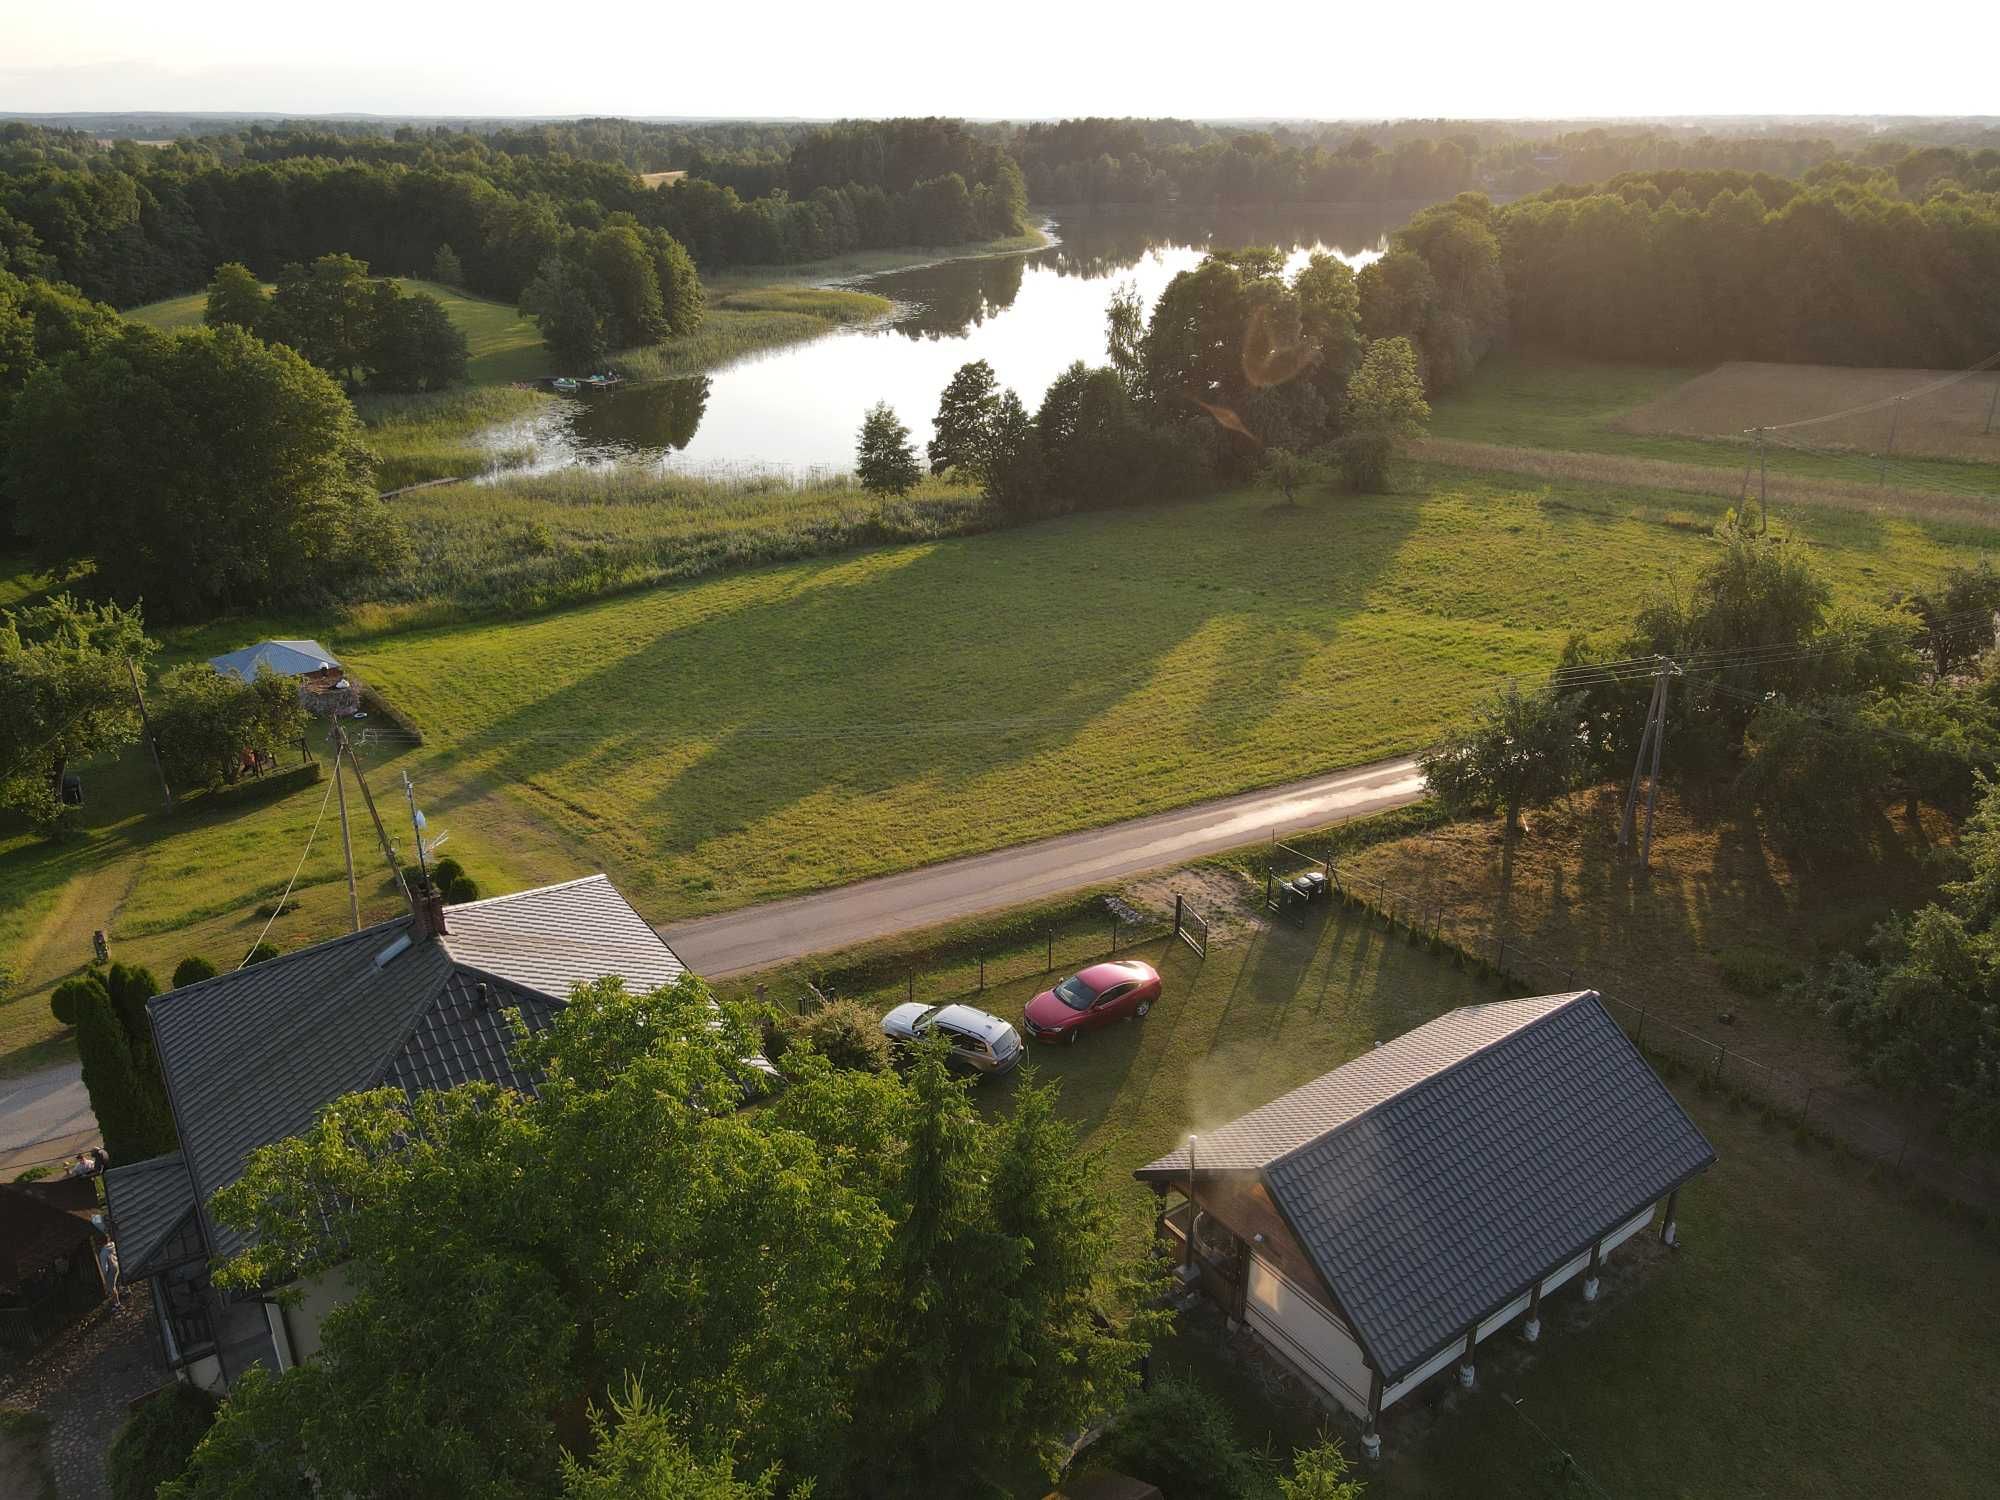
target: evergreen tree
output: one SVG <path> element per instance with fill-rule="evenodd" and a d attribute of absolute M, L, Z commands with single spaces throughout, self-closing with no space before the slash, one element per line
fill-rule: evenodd
<path fill-rule="evenodd" d="M 460 259 L 449 243 L 441 243 L 434 257 L 431 272 L 431 279 L 440 284 L 454 288 L 462 288 L 465 284 L 465 274 Z"/>
<path fill-rule="evenodd" d="M 879 402 L 867 411 L 859 436 L 857 452 L 857 475 L 865 490 L 880 495 L 903 495 L 915 486 L 921 477 L 921 471 L 909 432 L 886 402 Z"/>
<path fill-rule="evenodd" d="M 103 982 L 92 976 L 90 990 L 80 1005 L 76 1039 L 84 1083 L 107 1150 L 114 1161 L 134 1162 L 174 1149 L 175 1142 L 169 1114 L 154 1075 L 149 1075 L 150 1047 L 144 1060 L 135 1059 L 131 1036 Z"/>

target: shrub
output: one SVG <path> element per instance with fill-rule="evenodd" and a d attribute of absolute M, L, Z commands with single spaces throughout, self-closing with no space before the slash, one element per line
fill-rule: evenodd
<path fill-rule="evenodd" d="M 97 974 L 88 972 L 69 979 L 58 985 L 51 996 L 50 1005 L 53 1017 L 61 1026 L 74 1027 L 79 1023 L 86 1002 L 104 997 L 103 980 Z"/>
<path fill-rule="evenodd" d="M 1241 1442 L 1225 1410 L 1211 1394 L 1190 1382 L 1169 1377 L 1156 1381 L 1151 1390 L 1138 1397 L 1090 1451 L 1091 1458 L 1157 1486 L 1173 1500 L 1240 1500 L 1265 1493 L 1265 1480 L 1253 1455 Z"/>
<path fill-rule="evenodd" d="M 448 857 L 438 861 L 430 867 L 430 875 L 436 889 L 442 892 L 448 892 L 455 881 L 463 877 L 466 873 L 461 865 L 456 859 Z"/>
<path fill-rule="evenodd" d="M 461 874 L 452 880 L 448 886 L 443 888 L 445 900 L 450 904 L 462 904 L 479 900 L 479 891 L 477 885 L 471 878 Z"/>
<path fill-rule="evenodd" d="M 1747 996 L 1760 996 L 1776 993 L 1800 977 L 1799 967 L 1779 951 L 1752 944 L 1737 944 L 1718 950 L 1716 958 L 1723 983 L 1736 993 Z"/>
<path fill-rule="evenodd" d="M 279 956 L 280 951 L 277 946 L 267 941 L 259 941 L 245 958 L 245 966 L 257 964 Z"/>
<path fill-rule="evenodd" d="M 869 1009 L 852 1000 L 834 1000 L 802 1017 L 788 1018 L 785 1025 L 793 1041 L 807 1044 L 837 1067 L 860 1072 L 881 1072 L 889 1066 L 890 1054 L 888 1040 L 881 1032 L 878 1019 Z"/>
<path fill-rule="evenodd" d="M 220 1403 L 215 1397 L 177 1380 L 138 1407 L 114 1437 L 106 1458 L 108 1484 L 113 1500 L 151 1500 L 160 1485 L 180 1477 L 192 1453 L 211 1426 Z"/>
<path fill-rule="evenodd" d="M 172 987 L 176 989 L 190 985 L 215 976 L 218 972 L 214 964 L 202 957 L 190 955 L 179 962 L 172 974 Z"/>

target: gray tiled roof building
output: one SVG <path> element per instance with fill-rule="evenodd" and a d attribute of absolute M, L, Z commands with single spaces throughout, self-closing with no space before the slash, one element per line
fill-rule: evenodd
<path fill-rule="evenodd" d="M 1446 1014 L 1193 1141 L 1137 1171 L 1141 1181 L 1179 1186 L 1218 1201 L 1253 1201 L 1276 1211 L 1270 1228 L 1294 1242 L 1329 1308 L 1377 1378 L 1392 1384 L 1467 1338 L 1468 1333 L 1714 1162 L 1714 1150 L 1592 991 L 1465 1007 Z"/>

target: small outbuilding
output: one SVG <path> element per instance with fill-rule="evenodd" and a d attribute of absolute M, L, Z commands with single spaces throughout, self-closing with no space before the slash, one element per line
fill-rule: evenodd
<path fill-rule="evenodd" d="M 102 1299 L 105 1293 L 95 1253 L 96 1237 L 88 1215 L 96 1208 L 94 1182 L 84 1179 L 61 1179 L 48 1184 L 0 1184 L 0 1347 L 27 1349 L 35 1346 Z"/>
<path fill-rule="evenodd" d="M 310 711 L 324 717 L 344 717 L 353 714 L 359 706 L 359 690 L 347 676 L 341 664 L 318 642 L 310 639 L 265 640 L 209 659 L 209 664 L 221 675 L 234 677 L 247 684 L 254 681 L 261 670 L 300 679 L 300 702 Z"/>
<path fill-rule="evenodd" d="M 1595 1300 L 1604 1257 L 1658 1219 L 1662 1240 L 1674 1243 L 1678 1189 L 1716 1160 L 1713 1149 L 1592 990 L 1460 1008 L 1419 1027 L 1141 1168 L 1135 1175 L 1167 1200 L 1157 1224 L 1182 1273 L 1315 1386 L 1362 1421 L 1365 1451 L 1378 1454 L 1381 1412 L 1455 1363 L 1462 1383 L 1473 1383 L 1476 1344 L 1519 1319 L 1525 1340 L 1540 1337 L 1543 1298 L 1580 1277 L 1583 1299 Z"/>

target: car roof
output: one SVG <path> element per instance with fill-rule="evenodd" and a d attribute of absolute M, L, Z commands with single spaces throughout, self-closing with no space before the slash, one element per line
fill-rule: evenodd
<path fill-rule="evenodd" d="M 1130 961 L 1110 961 L 1097 964 L 1081 970 L 1076 976 L 1096 990 L 1147 976 L 1137 964 Z"/>
<path fill-rule="evenodd" d="M 1009 1023 L 996 1016 L 967 1005 L 953 1004 L 943 1007 L 932 1019 L 933 1024 L 944 1025 L 978 1036 L 990 1042 L 1002 1039 L 1010 1029 Z"/>

